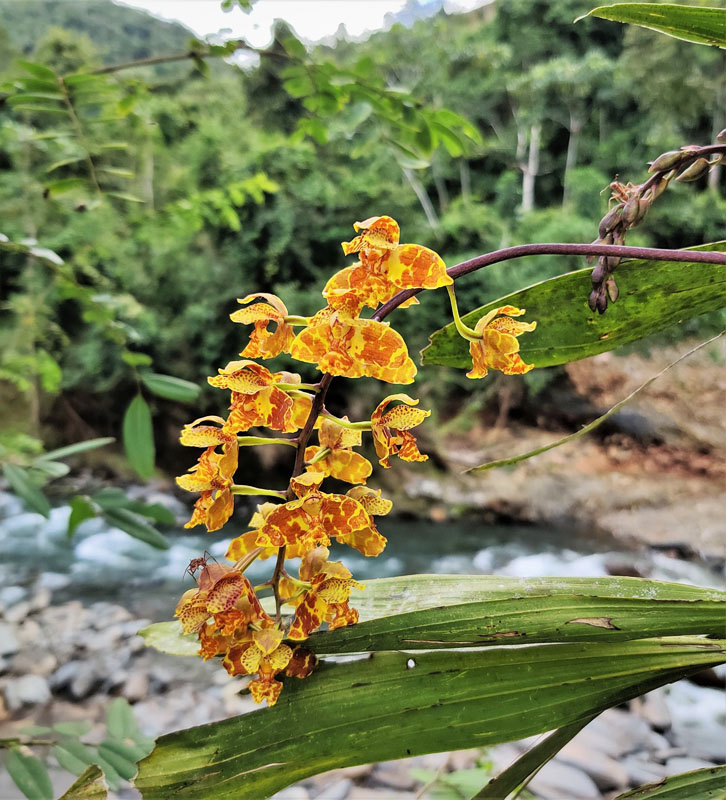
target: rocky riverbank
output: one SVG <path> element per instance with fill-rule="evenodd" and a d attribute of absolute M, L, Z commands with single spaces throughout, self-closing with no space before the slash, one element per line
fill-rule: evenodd
<path fill-rule="evenodd" d="M 132 705 L 140 728 L 151 736 L 249 711 L 253 706 L 250 697 L 238 694 L 241 681 L 229 678 L 217 664 L 170 657 L 145 648 L 136 631 L 147 623 L 121 606 L 100 601 L 86 606 L 75 600 L 52 606 L 52 592 L 46 587 L 27 588 L 6 585 L 0 592 L 0 726 L 3 737 L 15 735 L 24 726 L 85 719 L 101 727 L 111 697 L 124 696 Z M 577 736 L 531 783 L 533 793 L 544 800 L 584 800 L 611 796 L 630 787 L 685 770 L 710 765 L 723 759 L 726 739 L 726 713 L 722 689 L 681 682 L 652 693 L 624 708 L 608 710 Z M 532 743 L 528 741 L 498 746 L 489 750 L 434 754 L 400 761 L 355 767 L 312 778 L 279 793 L 286 800 L 358 800 L 418 797 L 426 781 L 483 763 L 498 772 Z M 57 795 L 71 783 L 71 777 L 56 766 L 50 756 L 49 763 Z M 0 799 L 11 800 L 21 797 L 5 773 L 0 779 Z M 138 796 L 127 786 L 119 795 L 127 799 Z"/>
<path fill-rule="evenodd" d="M 722 495 L 726 480 L 726 428 L 723 423 L 723 402 L 726 395 L 726 340 L 720 339 L 662 375 L 592 434 L 518 464 L 516 469 L 498 469 L 476 474 L 462 474 L 466 469 L 495 459 L 508 458 L 548 444 L 592 421 L 686 351 L 689 344 L 655 351 L 648 358 L 635 354 L 619 357 L 609 353 L 566 366 L 565 388 L 549 388 L 538 403 L 530 400 L 518 414 L 509 414 L 518 401 L 503 389 L 499 397 L 499 412 L 492 418 L 464 411 L 455 419 L 422 434 L 430 437 L 424 449 L 435 454 L 435 461 L 398 472 L 389 487 L 400 499 L 395 507 L 441 520 L 454 515 L 477 514 L 491 520 L 509 520 L 554 526 L 569 526 L 611 536 L 631 546 L 647 546 L 689 557 L 701 557 L 721 567 L 726 559 L 726 520 Z"/>

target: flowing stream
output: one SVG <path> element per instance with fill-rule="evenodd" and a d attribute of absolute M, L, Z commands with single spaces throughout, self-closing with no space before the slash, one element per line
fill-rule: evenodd
<path fill-rule="evenodd" d="M 87 602 L 102 600 L 123 604 L 134 614 L 155 620 L 169 618 L 181 592 L 191 584 L 184 572 L 190 560 L 206 552 L 222 561 L 229 540 L 245 529 L 233 524 L 215 534 L 180 529 L 165 532 L 171 548 L 158 551 L 97 519 L 81 524 L 71 542 L 66 535 L 69 506 L 54 507 L 49 520 L 27 510 L 11 495 L 0 493 L 0 544 L 3 554 L 0 575 L 2 585 L 27 585 L 35 581 L 53 591 L 55 604 L 72 598 Z M 570 530 L 518 525 L 494 525 L 471 519 L 442 522 L 378 518 L 378 529 L 389 539 L 385 552 L 376 559 L 367 559 L 351 549 L 333 546 L 333 557 L 342 560 L 359 580 L 417 573 L 500 574 L 518 577 L 555 576 L 600 576 L 610 574 L 637 574 L 656 579 L 713 587 L 724 587 L 723 576 L 706 563 L 681 560 L 660 552 L 629 550 L 614 540 L 592 537 Z M 254 582 L 267 579 L 271 562 L 256 562 L 247 573 Z M 182 511 L 173 497 L 154 496 L 155 502 L 163 498 L 175 512 Z"/>

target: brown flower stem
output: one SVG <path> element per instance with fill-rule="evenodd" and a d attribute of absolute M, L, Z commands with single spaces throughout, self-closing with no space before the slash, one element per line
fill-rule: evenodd
<path fill-rule="evenodd" d="M 318 418 L 322 412 L 326 394 L 332 380 L 333 376 L 326 373 L 317 385 L 318 390 L 313 399 L 310 412 L 306 421 L 297 438 L 297 450 L 291 478 L 298 476 L 304 471 L 305 465 L 304 454 Z M 276 622 L 280 623 L 282 602 L 279 592 L 279 582 L 283 573 L 286 550 L 284 544 L 278 551 L 275 567 L 270 583 L 274 593 L 276 609 Z M 286 495 L 286 500 L 295 500 L 295 494 L 289 486 Z"/>
<path fill-rule="evenodd" d="M 726 252 L 667 249 L 609 245 L 560 243 L 544 243 L 519 245 L 491 252 L 468 260 L 448 268 L 447 272 L 454 280 L 477 270 L 505 261 L 521 257 L 535 255 L 547 255 L 606 256 L 647 259 L 659 261 L 692 262 L 726 265 Z M 421 287 L 403 290 L 377 309 L 371 318 L 380 322 L 405 301 L 423 291 Z"/>

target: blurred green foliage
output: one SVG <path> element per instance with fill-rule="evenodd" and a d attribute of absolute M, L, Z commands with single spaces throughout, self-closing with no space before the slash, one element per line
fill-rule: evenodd
<path fill-rule="evenodd" d="M 245 330 L 226 321 L 238 297 L 256 290 L 279 292 L 293 313 L 311 314 L 323 303 L 319 293 L 329 274 L 345 265 L 339 242 L 351 236 L 353 221 L 384 212 L 400 220 L 404 239 L 434 246 L 450 264 L 497 247 L 529 241 L 591 241 L 606 204 L 610 179 L 642 181 L 648 159 L 689 142 L 707 143 L 726 122 L 724 55 L 592 18 L 571 24 L 585 9 L 579 0 L 511 0 L 461 15 L 438 14 L 407 27 L 399 24 L 360 43 L 344 40 L 306 50 L 283 24 L 258 66 L 240 68 L 230 60 L 213 59 L 209 70 L 196 58 L 99 76 L 78 103 L 80 136 L 64 102 L 54 99 L 15 101 L 12 94 L 41 92 L 40 77 L 17 61 L 17 56 L 67 76 L 106 64 L 188 51 L 189 31 L 108 2 L 64 3 L 34 0 L 0 5 L 0 85 L 0 217 L 7 246 L 0 248 L 0 392 L 9 404 L 25 403 L 25 431 L 60 444 L 91 435 L 119 434 L 124 411 L 148 374 L 162 373 L 199 384 L 243 348 Z M 724 201 L 718 173 L 709 183 L 675 187 L 661 200 L 629 243 L 679 247 L 723 238 Z M 525 285 L 583 265 L 576 259 L 544 257 L 515 262 L 472 275 L 457 289 L 463 311 Z M 425 344 L 428 332 L 448 320 L 446 299 L 436 293 L 395 320 L 413 350 Z M 476 388 L 459 377 L 423 370 L 423 383 L 434 395 Z M 188 413 L 159 394 L 153 402 L 166 411 L 162 451 Z M 198 402 L 200 411 L 219 411 L 219 397 L 207 389 Z M 89 178 L 89 153 L 97 174 L 97 188 Z M 293 58 L 304 58 L 313 66 L 302 71 Z M 34 256 L 30 248 L 52 252 L 47 259 Z"/>

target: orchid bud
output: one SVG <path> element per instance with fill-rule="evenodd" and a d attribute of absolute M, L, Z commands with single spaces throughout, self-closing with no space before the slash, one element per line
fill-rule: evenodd
<path fill-rule="evenodd" d="M 651 173 L 667 170 L 679 165 L 687 156 L 681 151 L 669 151 L 660 155 L 652 162 L 650 164 L 648 172 Z"/>
<path fill-rule="evenodd" d="M 676 181 L 681 182 L 689 182 L 697 180 L 707 173 L 710 167 L 709 162 L 707 158 L 700 158 L 695 161 L 681 173 L 676 177 Z"/>

